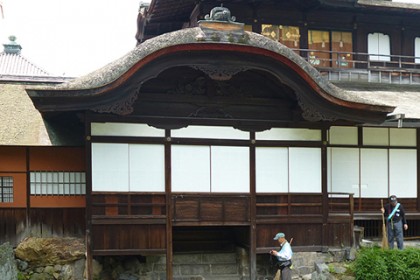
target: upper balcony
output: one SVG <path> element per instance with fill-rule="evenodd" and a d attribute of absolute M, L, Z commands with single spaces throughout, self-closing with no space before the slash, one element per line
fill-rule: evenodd
<path fill-rule="evenodd" d="M 420 85 L 420 57 L 405 56 L 397 55 L 380 55 L 364 53 L 348 52 L 342 52 L 322 50 L 308 49 L 292 49 L 299 54 L 312 65 L 328 80 L 332 82 L 357 82 L 380 83 L 391 84 Z"/>

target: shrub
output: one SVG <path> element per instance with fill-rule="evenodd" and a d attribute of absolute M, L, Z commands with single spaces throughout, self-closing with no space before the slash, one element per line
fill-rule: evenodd
<path fill-rule="evenodd" d="M 377 247 L 373 248 L 363 248 L 358 253 L 352 268 L 355 274 L 356 280 L 384 280 L 388 279 L 399 280 L 415 280 L 420 279 L 420 250 L 412 248 L 404 250 L 383 250 Z"/>

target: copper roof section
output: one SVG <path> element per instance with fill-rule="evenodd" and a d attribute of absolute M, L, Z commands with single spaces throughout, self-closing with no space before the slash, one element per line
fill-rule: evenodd
<path fill-rule="evenodd" d="M 51 76 L 51 74 L 36 65 L 20 54 L 10 54 L 3 52 L 0 55 L 0 77 L 3 75 L 27 76 Z"/>
<path fill-rule="evenodd" d="M 15 42 L 16 38 L 15 36 L 9 36 L 10 42 L 6 44 L 3 44 L 4 50 L 0 55 L 0 75 L 29 76 L 52 76 L 47 71 L 36 65 L 20 54 L 22 47 Z"/>

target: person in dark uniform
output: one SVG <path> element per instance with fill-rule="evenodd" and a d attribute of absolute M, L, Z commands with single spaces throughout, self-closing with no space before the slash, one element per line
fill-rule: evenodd
<path fill-rule="evenodd" d="M 404 208 L 402 204 L 398 203 L 397 198 L 394 194 L 389 197 L 389 204 L 387 204 L 380 210 L 383 214 L 386 221 L 389 247 L 390 249 L 394 249 L 394 239 L 396 240 L 398 249 L 402 250 L 404 246 L 403 241 L 403 229 L 406 230 L 408 229 L 407 220 L 406 222 L 405 212 Z"/>

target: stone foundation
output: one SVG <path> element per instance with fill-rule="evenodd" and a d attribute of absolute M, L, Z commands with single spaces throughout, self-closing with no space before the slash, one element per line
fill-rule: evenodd
<path fill-rule="evenodd" d="M 174 254 L 173 261 L 173 270 L 174 280 L 224 280 L 249 279 L 249 257 L 244 249 L 237 249 L 237 252 L 217 253 L 198 253 Z M 94 278 L 104 280 L 118 279 L 119 280 L 162 280 L 166 279 L 166 255 L 159 256 L 137 257 L 118 258 L 114 257 L 102 257 L 95 260 L 97 267 L 102 267 L 102 270 L 94 272 Z"/>
<path fill-rule="evenodd" d="M 27 239 L 15 249 L 15 253 L 18 258 L 14 261 L 12 248 L 5 246 L 4 255 L 0 260 L 4 260 L 9 256 L 11 266 L 1 266 L 13 268 L 5 272 L 0 272 L 0 276 L 8 274 L 19 274 L 19 279 L 38 280 L 81 280 L 85 278 L 85 262 L 84 251 L 80 247 L 80 240 L 63 239 Z M 242 248 L 237 248 L 236 250 L 225 252 L 175 253 L 173 257 L 173 280 L 250 280 L 249 269 L 249 256 L 248 251 Z M 130 256 L 98 257 L 93 260 L 93 280 L 166 280 L 166 255 L 156 256 Z M 333 272 L 345 273 L 345 268 L 338 263 L 354 258 L 355 249 L 348 248 L 331 250 L 327 253 L 313 252 L 296 252 L 293 256 L 293 265 L 292 269 L 293 279 L 335 279 L 328 273 Z M 270 263 L 270 254 L 257 254 L 257 280 L 272 280 L 276 272 L 276 268 Z M 11 280 L 18 279 L 4 276 L 0 279 Z M 17 272 L 10 272 L 17 266 Z"/>
<path fill-rule="evenodd" d="M 250 280 L 249 273 L 249 257 L 245 249 L 240 248 L 236 252 L 222 253 L 202 253 L 174 254 L 174 261 L 173 268 L 174 280 Z M 97 270 L 94 274 L 94 279 L 109 280 L 166 280 L 166 258 L 164 254 L 160 256 L 138 257 L 105 257 L 96 259 L 95 266 L 104 268 L 101 270 Z M 332 264 L 346 260 L 348 254 L 348 250 L 343 250 L 333 250 L 327 253 L 311 252 L 299 252 L 294 254 L 293 259 L 293 279 L 322 279 L 321 273 L 324 275 L 329 273 L 329 267 L 325 264 Z M 272 280 L 277 270 L 270 263 L 269 254 L 257 255 L 257 280 Z"/>

